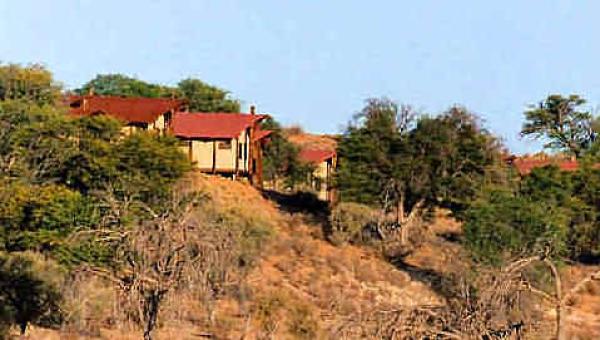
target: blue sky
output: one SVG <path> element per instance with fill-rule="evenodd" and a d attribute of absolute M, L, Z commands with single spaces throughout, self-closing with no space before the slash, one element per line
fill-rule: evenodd
<path fill-rule="evenodd" d="M 503 138 L 512 150 L 518 152 L 536 151 L 539 145 L 518 138 L 524 108 L 551 93 L 580 93 L 595 107 L 600 97 L 600 1 L 510 0 L 500 1 L 458 0 L 382 1 L 338 0 L 320 1 L 242 0 L 136 1 L 0 0 L 0 62 L 40 62 L 48 66 L 67 87 L 76 87 L 99 73 L 123 73 L 154 82 L 173 84 L 183 77 L 194 76 L 227 89 L 246 104 L 255 103 L 261 111 L 271 113 L 286 124 L 297 123 L 314 132 L 339 132 L 354 112 L 362 107 L 364 99 L 373 96 L 386 96 L 430 113 L 438 113 L 453 104 L 463 104 L 483 117 L 491 130 Z"/>

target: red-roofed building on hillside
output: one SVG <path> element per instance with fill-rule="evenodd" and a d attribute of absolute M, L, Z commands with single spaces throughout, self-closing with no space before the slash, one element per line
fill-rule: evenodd
<path fill-rule="evenodd" d="M 229 175 L 235 178 L 240 176 L 247 177 L 254 185 L 262 186 L 262 144 L 270 133 L 270 131 L 261 130 L 259 124 L 267 115 L 235 113 L 177 113 L 174 117 L 171 131 L 181 142 L 180 147 L 188 156 L 196 168 L 203 172 Z"/>
<path fill-rule="evenodd" d="M 536 168 L 540 168 L 552 165 L 557 166 L 560 170 L 565 171 L 575 171 L 578 169 L 578 165 L 577 161 L 571 160 L 554 161 L 550 160 L 542 160 L 520 159 L 516 159 L 513 163 L 513 165 L 520 175 L 525 175 L 529 174 L 532 170 Z"/>
<path fill-rule="evenodd" d="M 337 161 L 337 156 L 335 150 L 308 148 L 305 147 L 300 150 L 299 157 L 300 161 L 313 165 L 315 169 L 312 174 L 310 181 L 312 189 L 316 191 L 317 195 L 320 199 L 332 202 L 334 199 L 334 192 L 332 184 L 333 174 Z"/>
<path fill-rule="evenodd" d="M 506 159 L 507 163 L 515 168 L 519 175 L 523 176 L 527 175 L 532 172 L 536 168 L 542 168 L 548 166 L 555 166 L 562 171 L 571 172 L 578 170 L 579 166 L 578 161 L 573 159 L 544 158 L 520 158 L 513 156 Z M 594 167 L 600 169 L 600 164 L 595 164 Z"/>
<path fill-rule="evenodd" d="M 123 97 L 117 96 L 106 96 L 87 95 L 83 96 L 69 96 L 68 101 L 71 114 L 79 116 L 106 115 L 113 117 L 123 122 L 124 125 L 123 132 L 129 134 L 137 130 L 157 131 L 162 134 L 168 130 L 172 122 L 172 118 L 175 112 L 182 111 L 185 107 L 185 102 L 181 100 L 164 98 Z"/>
<path fill-rule="evenodd" d="M 271 131 L 260 130 L 259 123 L 268 116 L 254 113 L 254 106 L 250 114 L 240 113 L 196 113 L 182 112 L 186 110 L 185 101 L 175 99 L 85 95 L 67 97 L 71 115 L 79 116 L 107 115 L 124 122 L 123 132 L 127 135 L 139 130 L 154 131 L 161 133 L 171 133 L 180 140 L 180 149 L 186 154 L 197 169 L 203 172 L 227 175 L 234 178 L 247 177 L 253 185 L 262 186 L 262 146 Z"/>

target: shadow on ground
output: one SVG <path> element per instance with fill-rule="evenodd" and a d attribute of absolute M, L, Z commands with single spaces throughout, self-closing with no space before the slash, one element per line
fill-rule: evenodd
<path fill-rule="evenodd" d="M 307 223 L 321 226 L 324 235 L 329 235 L 331 229 L 329 223 L 330 208 L 328 203 L 317 198 L 314 194 L 305 192 L 287 193 L 283 193 L 271 190 L 263 190 L 262 196 L 276 203 L 282 211 L 292 214 L 301 214 Z"/>
<path fill-rule="evenodd" d="M 411 279 L 421 282 L 430 287 L 439 295 L 447 299 L 456 298 L 460 296 L 460 286 L 457 278 L 456 278 L 451 275 L 446 275 L 438 272 L 431 269 L 418 267 L 405 262 L 403 257 L 397 257 L 395 258 L 388 259 L 394 266 L 410 275 Z"/>

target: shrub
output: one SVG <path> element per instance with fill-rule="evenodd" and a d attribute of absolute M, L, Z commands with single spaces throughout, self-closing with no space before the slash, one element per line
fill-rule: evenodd
<path fill-rule="evenodd" d="M 63 272 L 56 263 L 45 260 L 36 254 L 28 252 L 21 253 L 0 254 L 0 305 L 4 306 L 5 318 L 11 323 L 16 324 L 20 327 L 21 333 L 24 333 L 28 324 L 32 324 L 44 326 L 51 326 L 59 324 L 62 320 L 60 309 L 60 304 L 62 300 L 60 289 L 63 283 Z"/>
<path fill-rule="evenodd" d="M 253 308 L 253 317 L 259 322 L 263 335 L 270 337 L 274 336 L 276 332 L 286 332 L 296 339 L 312 339 L 319 338 L 319 326 L 317 318 L 313 309 L 304 302 L 286 292 L 280 291 L 271 291 L 266 294 L 258 298 Z"/>
<path fill-rule="evenodd" d="M 522 254 L 523 251 L 535 252 L 549 247 L 554 255 L 563 255 L 566 249 L 566 241 L 569 222 L 567 211 L 546 202 L 539 201 L 503 190 L 492 190 L 483 197 L 475 201 L 466 212 L 465 235 L 466 244 L 476 260 L 500 265 L 505 259 Z"/>
<path fill-rule="evenodd" d="M 362 236 L 362 232 L 364 228 L 375 220 L 373 209 L 365 205 L 349 202 L 347 203 L 341 203 L 335 207 L 330 216 L 331 232 L 329 238 L 332 243 L 339 245 L 349 242 L 356 242 L 363 241 Z"/>
<path fill-rule="evenodd" d="M 290 306 L 289 317 L 289 331 L 298 339 L 313 339 L 318 338 L 319 326 L 317 318 L 314 312 L 307 304 L 298 303 Z"/>

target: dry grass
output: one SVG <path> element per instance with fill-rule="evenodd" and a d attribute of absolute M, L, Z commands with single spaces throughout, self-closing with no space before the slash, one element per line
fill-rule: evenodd
<path fill-rule="evenodd" d="M 289 141 L 302 148 L 322 150 L 335 150 L 337 147 L 337 142 L 335 137 L 327 135 L 320 135 L 304 133 L 296 133 L 294 134 L 289 134 L 287 137 Z"/>
<path fill-rule="evenodd" d="M 209 316 L 207 302 L 190 290 L 180 291 L 170 297 L 162 311 L 162 321 L 156 335 L 158 339 L 198 339 L 207 334 L 219 339 L 259 339 L 268 336 L 278 339 L 314 338 L 321 339 L 335 338 L 334 328 L 354 315 L 401 306 L 443 305 L 445 300 L 434 285 L 416 276 L 413 271 L 430 272 L 448 276 L 461 272 L 468 266 L 468 260 L 459 242 L 453 241 L 448 235 L 460 237 L 461 229 L 459 224 L 441 212 L 429 228 L 428 238 L 424 244 L 403 261 L 412 269 L 398 268 L 388 262 L 374 249 L 349 245 L 335 247 L 318 236 L 321 227 L 308 224 L 296 215 L 282 214 L 273 203 L 266 200 L 253 188 L 246 184 L 220 178 L 194 174 L 190 179 L 195 187 L 206 191 L 213 201 L 213 208 L 241 221 L 251 221 L 276 230 L 255 266 L 247 275 L 244 282 L 236 282 L 213 306 L 213 318 Z M 140 339 L 140 332 L 123 325 L 117 328 L 110 310 L 112 305 L 111 294 L 101 283 L 90 280 L 82 282 L 79 297 L 74 296 L 73 326 L 61 332 L 33 328 L 27 336 L 31 339 L 95 339 Z M 568 319 L 572 339 L 600 339 L 600 287 L 591 285 L 574 300 Z M 568 288 L 596 267 L 565 267 L 563 273 Z"/>

